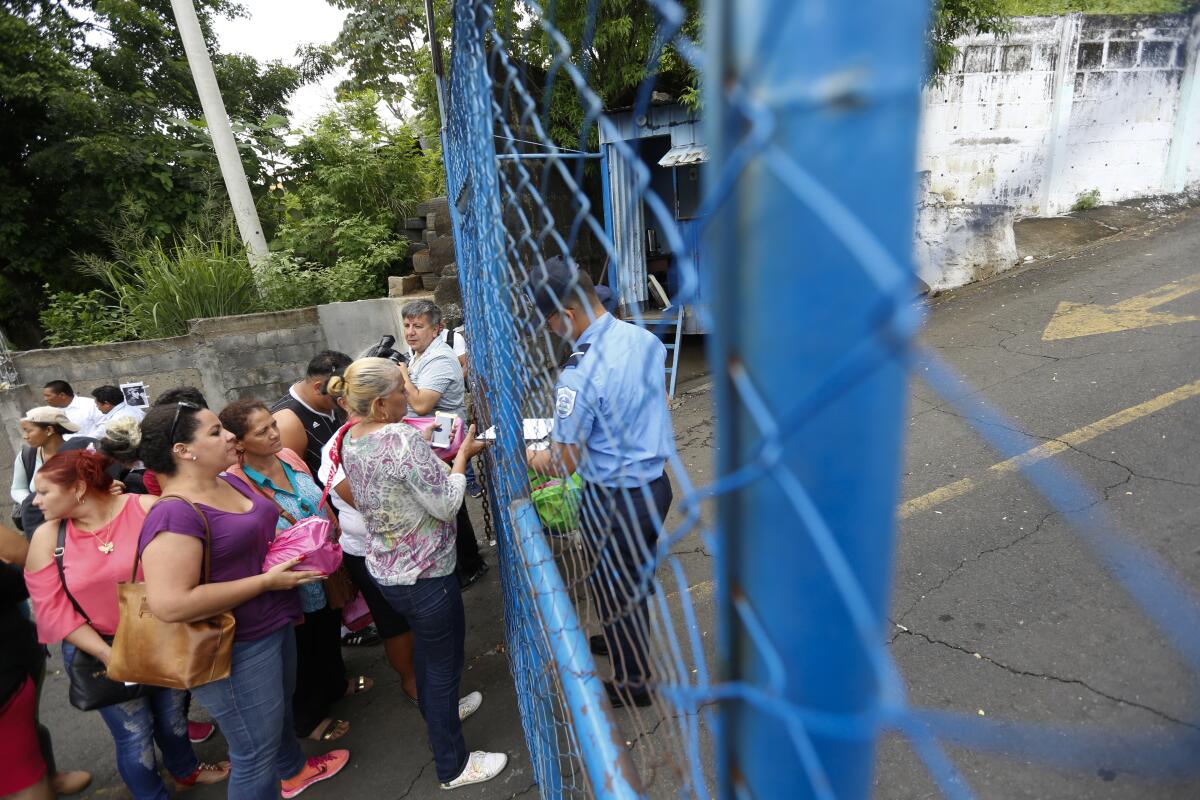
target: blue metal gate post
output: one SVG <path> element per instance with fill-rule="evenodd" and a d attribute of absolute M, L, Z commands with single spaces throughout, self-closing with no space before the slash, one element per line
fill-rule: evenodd
<path fill-rule="evenodd" d="M 894 685 L 879 659 L 889 590 L 906 384 L 904 352 L 914 327 L 910 301 L 916 135 L 928 4 L 923 0 L 860 0 L 854 3 L 770 3 L 763 0 L 712 0 L 705 30 L 710 56 L 707 103 L 714 156 L 709 192 L 723 197 L 710 224 L 708 285 L 718 335 L 710 337 L 719 427 L 718 470 L 749 479 L 736 491 L 718 495 L 718 599 L 723 677 L 748 687 L 722 704 L 718 765 L 721 796 L 864 798 L 870 792 L 874 739 Z"/>

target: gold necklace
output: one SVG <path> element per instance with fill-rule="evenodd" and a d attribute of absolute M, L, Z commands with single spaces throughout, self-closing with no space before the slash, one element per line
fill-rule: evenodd
<path fill-rule="evenodd" d="M 95 531 L 83 531 L 93 537 L 97 542 L 97 549 L 103 554 L 107 555 L 113 552 L 115 544 L 111 539 L 111 534 L 108 540 L 102 539 Z M 105 525 L 111 524 L 111 519 Z"/>
<path fill-rule="evenodd" d="M 112 553 L 115 546 L 114 542 L 110 540 L 104 540 L 96 533 L 92 531 L 84 531 L 97 540 L 97 548 L 101 553 L 106 555 Z"/>

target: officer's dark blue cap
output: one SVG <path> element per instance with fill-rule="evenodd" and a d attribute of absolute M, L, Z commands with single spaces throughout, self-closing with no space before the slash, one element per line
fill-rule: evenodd
<path fill-rule="evenodd" d="M 597 298 L 606 310 L 615 316 L 617 312 L 618 302 L 618 298 L 608 286 L 603 285 L 595 286 L 595 294 Z"/>
<path fill-rule="evenodd" d="M 569 264 L 560 257 L 556 256 L 546 260 L 542 265 L 536 265 L 530 269 L 528 290 L 536 307 L 545 319 L 561 309 L 570 292 L 578 289 L 577 271 L 573 264 Z"/>

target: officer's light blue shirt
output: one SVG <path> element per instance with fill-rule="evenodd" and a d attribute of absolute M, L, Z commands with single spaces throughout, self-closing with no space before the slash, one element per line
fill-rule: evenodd
<path fill-rule="evenodd" d="M 665 346 L 653 333 L 604 313 L 592 322 L 578 340 L 575 354 L 561 372 L 555 389 L 553 442 L 580 445 L 583 451 L 577 471 L 584 481 L 612 487 L 634 487 L 658 478 L 663 473 L 664 463 L 674 450 L 673 434 L 665 390 Z"/>

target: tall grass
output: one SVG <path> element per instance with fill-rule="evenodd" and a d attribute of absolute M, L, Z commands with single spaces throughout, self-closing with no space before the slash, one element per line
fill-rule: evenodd
<path fill-rule="evenodd" d="M 1197 5 L 1197 0 L 1003 0 L 1003 10 L 1007 13 L 1016 16 L 1051 16 L 1079 12 L 1087 14 L 1142 14 L 1179 13 Z"/>
<path fill-rule="evenodd" d="M 261 310 L 264 305 L 257 288 L 245 252 L 231 224 L 226 220 L 215 230 L 191 230 L 167 246 L 157 239 L 147 241 L 142 234 L 127 229 L 113 238 L 114 259 L 82 256 L 80 268 L 107 283 L 108 292 L 138 338 L 161 338 L 186 334 L 188 320 L 252 313 Z"/>

